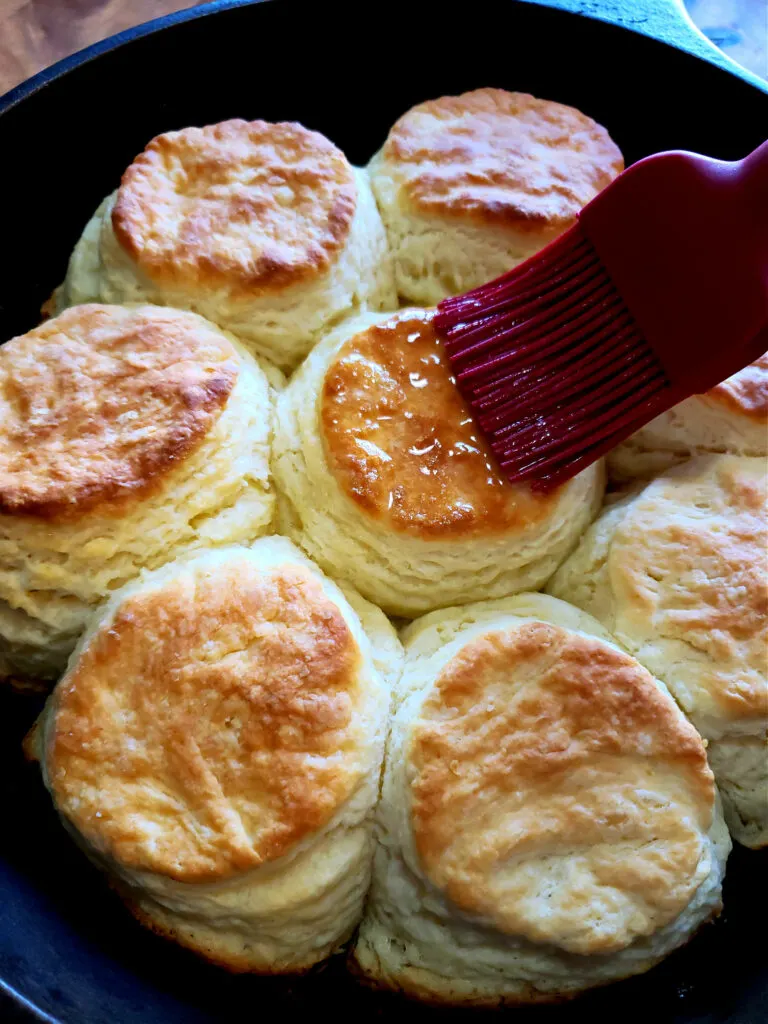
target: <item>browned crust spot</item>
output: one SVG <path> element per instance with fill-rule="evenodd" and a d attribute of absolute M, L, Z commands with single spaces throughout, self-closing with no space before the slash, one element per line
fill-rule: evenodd
<path fill-rule="evenodd" d="M 584 954 L 616 952 L 640 935 L 650 934 L 682 912 L 698 884 L 696 874 L 702 853 L 702 835 L 711 825 L 715 790 L 702 739 L 643 668 L 629 656 L 600 641 L 540 622 L 491 632 L 469 642 L 445 667 L 427 698 L 412 734 L 410 757 L 414 772 L 411 788 L 413 828 L 417 849 L 430 879 L 461 908 L 482 915 L 501 931 Z"/>
<path fill-rule="evenodd" d="M 489 88 L 418 104 L 399 119 L 392 128 L 383 151 L 384 158 L 403 178 L 403 190 L 410 203 L 423 213 L 469 219 L 522 233 L 551 229 L 556 234 L 570 226 L 580 210 L 624 168 L 622 155 L 603 127 L 573 108 L 524 94 Z"/>
<path fill-rule="evenodd" d="M 768 432 L 768 352 L 749 366 L 713 388 L 707 394 L 732 411 L 756 422 L 765 424 Z"/>
<path fill-rule="evenodd" d="M 238 358 L 230 341 L 195 315 L 152 307 L 127 308 L 94 304 L 74 307 L 0 347 L 0 513 L 54 520 L 76 518 L 97 508 L 106 515 L 121 510 L 126 500 L 142 497 L 197 449 L 218 418 L 238 377 Z"/>
<path fill-rule="evenodd" d="M 235 300 L 279 290 L 324 274 L 347 241 L 358 196 L 352 169 L 342 152 L 323 136 L 296 123 L 233 120 L 201 128 L 192 127 L 155 137 L 124 172 L 112 214 L 112 226 L 119 243 L 153 282 L 169 288 L 218 290 Z"/>
<path fill-rule="evenodd" d="M 768 710 L 768 684 L 766 677 L 768 646 L 768 577 L 765 570 L 768 547 L 768 477 L 763 459 L 722 455 L 697 458 L 658 478 L 634 503 L 626 519 L 621 522 L 613 542 L 611 560 L 629 629 L 640 637 L 679 640 L 703 657 L 698 662 L 698 681 L 729 718 L 765 720 Z"/>
<path fill-rule="evenodd" d="M 523 531 L 545 521 L 561 497 L 560 489 L 543 496 L 523 486 L 513 486 L 504 479 L 452 377 L 443 346 L 432 324 L 433 311 L 410 309 L 354 336 L 341 348 L 325 376 L 321 400 L 321 425 L 329 467 L 342 490 L 363 512 L 397 531 L 429 539 Z"/>
<path fill-rule="evenodd" d="M 339 609 L 325 595 L 319 581 L 306 568 L 287 564 L 263 573 L 246 560 L 233 559 L 213 569 L 185 572 L 164 586 L 127 599 L 110 622 L 96 634 L 57 691 L 46 746 L 48 778 L 57 806 L 92 847 L 126 868 L 151 871 L 184 882 L 203 882 L 229 876 L 280 858 L 300 839 L 323 827 L 353 790 L 360 776 L 359 728 L 356 711 L 360 696 L 360 650 Z"/>

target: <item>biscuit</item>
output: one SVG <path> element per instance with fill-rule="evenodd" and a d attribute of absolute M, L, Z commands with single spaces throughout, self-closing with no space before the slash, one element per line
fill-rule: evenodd
<path fill-rule="evenodd" d="M 347 581 L 390 614 L 411 617 L 435 608 L 484 597 L 498 597 L 541 586 L 570 551 L 599 508 L 603 488 L 602 467 L 597 464 L 551 494 L 538 494 L 526 486 L 512 486 L 503 478 L 450 375 L 444 351 L 432 325 L 432 311 L 410 309 L 391 316 L 370 314 L 345 322 L 318 345 L 278 398 L 273 465 L 281 530 L 299 544 L 330 576 Z"/>
<path fill-rule="evenodd" d="M 59 308 L 88 301 L 159 303 L 195 311 L 233 333 L 257 354 L 288 370 L 301 360 L 321 332 L 351 310 L 395 308 L 393 281 L 385 234 L 365 173 L 350 166 L 343 154 L 323 136 L 298 124 L 232 120 L 201 128 L 187 128 L 155 137 L 125 171 L 119 189 L 102 203 L 77 244 L 57 300 Z"/>
<path fill-rule="evenodd" d="M 734 837 L 747 846 L 758 847 L 768 843 L 768 574 L 765 567 L 768 548 L 767 465 L 764 459 L 724 455 L 697 457 L 624 496 L 607 507 L 551 581 L 548 590 L 595 615 L 630 653 L 666 683 L 685 713 L 708 742 L 708 755 L 723 797 L 727 822 Z"/>
<path fill-rule="evenodd" d="M 538 593 L 433 612 L 404 631 L 405 659 L 386 756 L 382 796 L 377 812 L 377 844 L 372 891 L 354 950 L 355 967 L 374 984 L 438 1003 L 499 1006 L 552 1000 L 647 970 L 680 945 L 719 910 L 724 865 L 730 846 L 703 742 L 664 686 L 612 642 L 596 620 L 570 606 Z"/>
<path fill-rule="evenodd" d="M 355 597 L 362 619 L 339 590 L 286 540 L 269 536 L 249 548 L 232 547 L 188 557 L 147 574 L 118 593 L 89 627 L 26 745 L 38 760 L 58 814 L 84 851 L 105 871 L 136 916 L 155 930 L 234 970 L 277 973 L 305 970 L 337 949 L 357 924 L 371 873 L 372 811 L 377 795 L 391 688 L 400 671 L 401 647 L 383 613 Z"/>
<path fill-rule="evenodd" d="M 131 308 L 94 304 L 74 307 L 0 348 L 0 676 L 48 680 L 58 677 L 91 612 L 117 588 L 144 569 L 159 566 L 187 548 L 251 540 L 271 527 L 274 500 L 268 474 L 273 402 L 266 377 L 255 361 L 237 342 L 195 314 L 150 305 Z"/>
<path fill-rule="evenodd" d="M 573 108 L 520 93 L 484 88 L 455 97 L 446 97 L 416 105 L 395 123 L 382 149 L 372 158 L 368 169 L 392 250 L 398 292 L 403 300 L 426 306 L 480 285 L 524 261 L 575 223 L 577 213 L 624 168 L 621 153 L 601 126 Z"/>
<path fill-rule="evenodd" d="M 723 453 L 763 457 L 768 455 L 768 352 L 760 359 L 704 394 L 694 395 L 656 418 L 617 447 L 608 455 L 607 462 L 610 475 L 619 482 L 653 476 L 695 455 Z"/>

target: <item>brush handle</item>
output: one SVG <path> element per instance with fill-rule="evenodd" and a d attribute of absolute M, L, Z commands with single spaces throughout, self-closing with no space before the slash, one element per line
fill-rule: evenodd
<path fill-rule="evenodd" d="M 579 222 L 641 330 L 664 367 L 668 379 L 690 393 L 705 391 L 763 354 L 758 339 L 768 324 L 768 141 L 740 162 L 725 162 L 686 152 L 663 153 L 635 162 L 581 212 Z"/>
<path fill-rule="evenodd" d="M 738 161 L 728 162 L 691 154 L 679 154 L 697 165 L 697 173 L 710 181 L 715 189 L 725 197 L 728 191 L 733 214 L 741 217 L 745 233 L 756 240 L 750 243 L 754 249 L 754 258 L 768 270 L 768 140 L 743 159 Z"/>
<path fill-rule="evenodd" d="M 750 213 L 754 215 L 755 230 L 760 232 L 763 238 L 768 239 L 768 140 L 746 158 L 729 166 L 733 167 L 731 174 L 736 186 L 743 189 Z M 765 273 L 768 273 L 768 244 L 763 254 L 766 261 Z"/>

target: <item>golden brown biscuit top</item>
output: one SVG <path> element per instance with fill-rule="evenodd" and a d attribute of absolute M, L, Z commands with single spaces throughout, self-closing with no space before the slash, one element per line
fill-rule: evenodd
<path fill-rule="evenodd" d="M 444 97 L 415 106 L 395 123 L 384 146 L 383 157 L 401 180 L 401 187 L 411 204 L 426 214 L 466 218 L 519 231 L 563 230 L 573 222 L 578 212 L 623 169 L 623 157 L 604 128 L 573 108 L 527 95 L 495 89 L 481 89 L 455 97 Z"/>
<path fill-rule="evenodd" d="M 359 648 L 339 609 L 326 597 L 320 584 L 304 566 L 285 564 L 265 572 L 244 559 L 234 559 L 211 571 L 185 572 L 165 586 L 126 599 L 113 619 L 98 632 L 58 688 L 46 748 L 49 784 L 60 810 L 95 848 L 128 868 L 155 872 L 181 881 L 198 882 L 225 877 L 279 858 L 301 839 L 324 826 L 351 792 L 359 776 Z"/>
<path fill-rule="evenodd" d="M 618 527 L 610 549 L 610 571 L 620 617 L 616 628 L 650 657 L 659 641 L 676 641 L 686 646 L 688 660 L 695 663 L 699 691 L 694 702 L 700 712 L 712 703 L 717 715 L 743 719 L 768 717 L 768 573 L 768 481 L 764 459 L 723 455 L 697 458 L 655 479 L 632 504 Z"/>
<path fill-rule="evenodd" d="M 661 928 L 683 910 L 701 882 L 706 832 L 712 821 L 715 791 L 702 740 L 638 662 L 601 641 L 536 621 L 515 627 L 491 631 L 471 641 L 446 665 L 427 697 L 411 735 L 412 821 L 417 851 L 431 880 L 459 907 L 486 920 L 499 931 L 581 954 L 610 954 Z"/>
<path fill-rule="evenodd" d="M 193 314 L 151 306 L 132 308 L 94 304 L 74 307 L 0 347 L 0 513 L 65 519 L 145 492 L 198 447 L 219 416 L 238 378 L 238 357 L 231 343 L 210 324 Z"/>
<path fill-rule="evenodd" d="M 293 123 L 247 122 L 235 119 L 202 128 L 188 128 L 155 137 L 125 171 L 112 214 L 112 226 L 119 242 L 151 280 L 165 287 L 219 289 L 232 299 L 245 298 L 286 287 L 325 272 L 347 240 L 356 204 L 357 193 L 352 169 L 342 152 L 320 134 Z"/>
<path fill-rule="evenodd" d="M 732 411 L 764 424 L 768 430 L 768 353 L 764 353 L 758 360 L 708 391 L 707 396 L 719 402 Z"/>
<path fill-rule="evenodd" d="M 540 495 L 523 486 L 513 486 L 504 479 L 451 376 L 443 346 L 432 325 L 433 311 L 414 309 L 404 311 L 354 336 L 341 348 L 325 375 L 320 415 L 328 462 L 340 487 L 364 512 L 395 530 L 426 538 L 521 531 L 542 522 L 552 511 L 562 491 Z"/>

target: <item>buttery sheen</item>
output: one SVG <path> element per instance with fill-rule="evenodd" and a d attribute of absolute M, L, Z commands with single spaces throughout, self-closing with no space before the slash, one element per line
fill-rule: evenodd
<path fill-rule="evenodd" d="M 559 491 L 543 496 L 505 481 L 452 377 L 443 346 L 432 324 L 432 311 L 411 309 L 352 337 L 341 349 L 326 374 L 321 400 L 321 421 L 328 460 L 339 486 L 362 509 L 391 528 L 412 534 L 440 537 L 516 530 L 545 518 L 558 498 Z"/>

